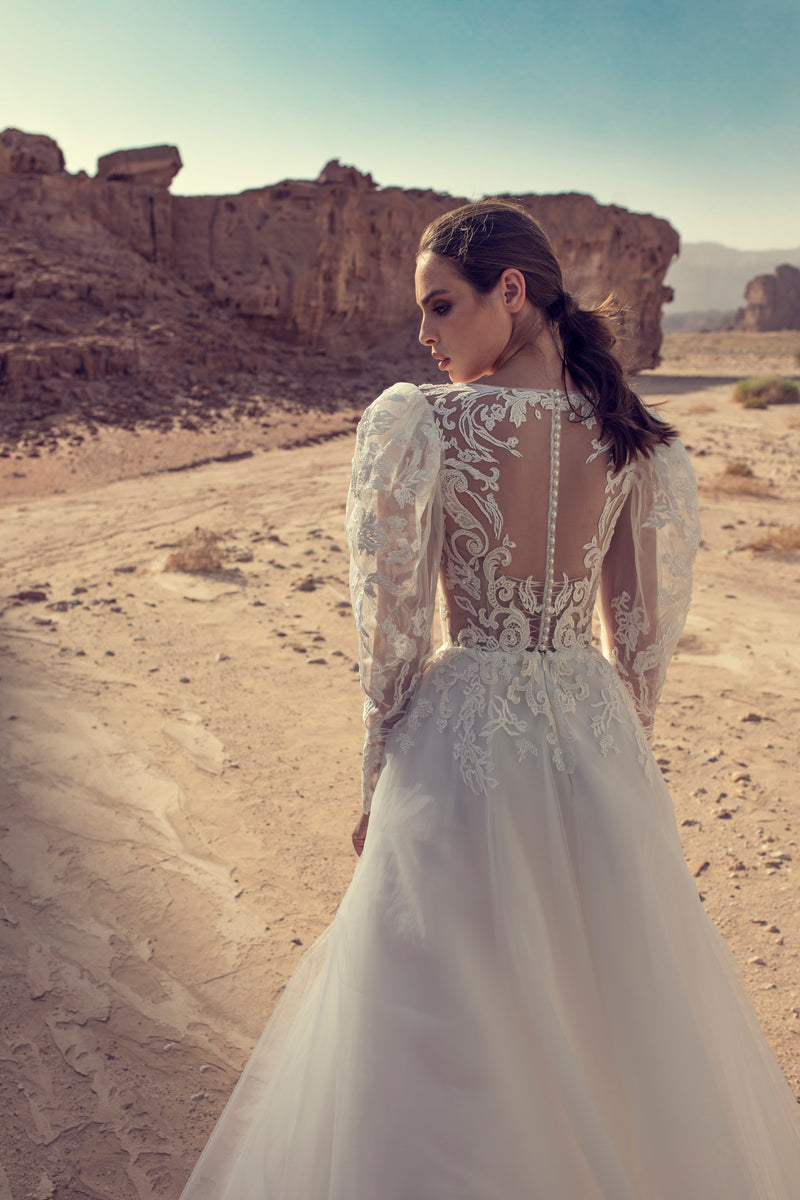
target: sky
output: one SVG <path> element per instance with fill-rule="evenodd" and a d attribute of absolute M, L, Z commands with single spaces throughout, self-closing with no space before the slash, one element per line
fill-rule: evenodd
<path fill-rule="evenodd" d="M 178 145 L 185 165 L 171 187 L 178 194 L 231 193 L 291 178 L 312 180 L 331 157 L 371 173 L 378 185 L 429 188 L 468 198 L 497 193 L 585 192 L 604 202 L 667 218 L 685 241 L 716 241 L 741 249 L 789 248 L 800 244 L 800 3 L 796 0 L 361 0 L 17 0 L 3 12 L 3 65 L 0 74 L 0 126 L 50 134 L 60 143 L 68 170 L 95 173 L 97 157 L 112 150 L 166 143 Z"/>

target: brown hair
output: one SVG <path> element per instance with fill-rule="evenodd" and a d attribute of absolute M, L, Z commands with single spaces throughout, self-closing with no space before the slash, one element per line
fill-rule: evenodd
<path fill-rule="evenodd" d="M 590 402 L 600 424 L 602 437 L 611 439 L 614 465 L 620 467 L 637 454 L 650 455 L 658 444 L 674 439 L 677 430 L 648 411 L 635 393 L 627 385 L 621 365 L 611 351 L 616 341 L 609 319 L 621 311 L 612 296 L 597 307 L 583 309 L 564 288 L 561 269 L 549 239 L 537 221 L 521 206 L 497 200 L 488 199 L 447 212 L 426 227 L 419 242 L 418 257 L 427 251 L 448 260 L 477 292 L 486 294 L 496 286 L 504 270 L 515 267 L 525 278 L 527 298 L 542 312 L 560 338 L 564 372 L 568 369 L 578 389 Z"/>

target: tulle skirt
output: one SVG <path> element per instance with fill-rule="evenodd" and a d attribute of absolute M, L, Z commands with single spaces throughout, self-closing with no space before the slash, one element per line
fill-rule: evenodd
<path fill-rule="evenodd" d="M 491 738 L 491 784 L 478 789 L 466 779 L 456 746 L 475 675 L 475 656 L 457 650 L 429 671 L 421 687 L 413 736 L 398 726 L 389 741 L 365 848 L 335 920 L 298 966 L 184 1192 L 184 1200 L 789 1200 L 800 1196 L 800 1123 L 797 1105 L 761 1032 L 726 946 L 703 910 L 683 858 L 668 791 L 653 764 L 642 761 L 642 732 L 626 703 L 618 711 L 612 749 L 601 755 L 591 723 L 617 681 L 599 654 L 588 662 L 578 703 L 562 705 L 554 656 L 537 655 L 538 687 L 552 702 L 549 718 L 533 715 L 523 698 L 511 714 L 505 682 L 480 702 L 505 713 Z M 446 719 L 441 720 L 441 672 L 448 672 Z M 568 767 L 554 750 L 560 740 L 569 751 Z M 512 728 L 525 730 L 526 753 Z"/>

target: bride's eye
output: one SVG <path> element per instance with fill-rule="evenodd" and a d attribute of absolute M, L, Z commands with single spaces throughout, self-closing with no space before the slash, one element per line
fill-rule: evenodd
<path fill-rule="evenodd" d="M 441 303 L 433 307 L 433 312 L 438 315 L 443 315 L 449 310 L 450 306 L 448 303 Z"/>

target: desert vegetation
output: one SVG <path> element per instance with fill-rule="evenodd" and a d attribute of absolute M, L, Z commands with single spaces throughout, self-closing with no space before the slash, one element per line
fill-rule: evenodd
<path fill-rule="evenodd" d="M 193 574 L 212 574 L 223 570 L 223 560 L 219 549 L 220 535 L 198 526 L 178 542 L 166 561 L 165 570 Z"/>
<path fill-rule="evenodd" d="M 796 381 L 775 376 L 764 376 L 757 378 L 747 378 L 739 381 L 734 388 L 733 399 L 748 409 L 764 409 L 771 405 L 792 404 L 800 403 L 800 385 Z"/>
<path fill-rule="evenodd" d="M 784 556 L 800 550 L 800 525 L 778 525 L 771 528 L 760 538 L 748 544 L 747 548 L 757 552 L 772 552 Z"/>
<path fill-rule="evenodd" d="M 718 477 L 700 485 L 700 490 L 706 494 L 714 495 L 721 493 L 731 495 L 773 498 L 776 494 L 771 480 L 758 477 L 752 468 L 745 460 L 736 459 L 726 463 Z"/>

